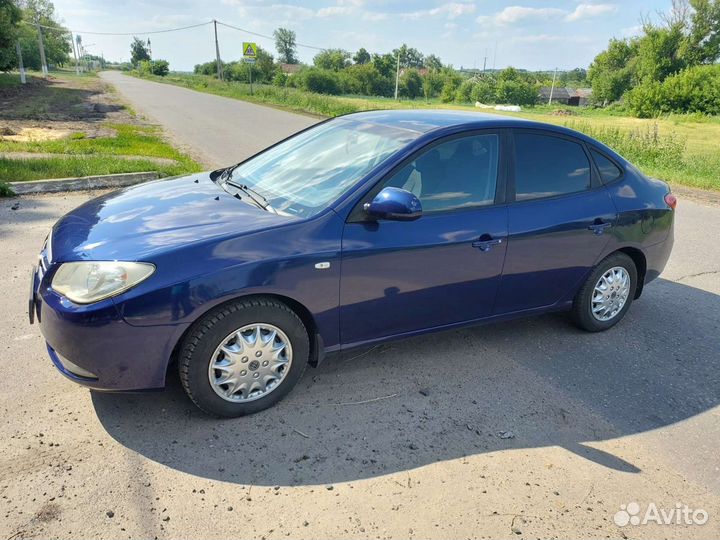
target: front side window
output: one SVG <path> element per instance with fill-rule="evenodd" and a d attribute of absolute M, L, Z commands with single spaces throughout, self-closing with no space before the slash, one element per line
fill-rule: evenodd
<path fill-rule="evenodd" d="M 413 193 L 420 199 L 424 212 L 445 211 L 492 204 L 494 200 L 498 174 L 499 138 L 495 133 L 458 138 L 439 144 L 424 152 L 391 176 L 383 185 L 402 188 Z"/>
<path fill-rule="evenodd" d="M 591 172 L 589 160 L 580 144 L 563 138 L 529 133 L 515 133 L 515 176 L 516 200 L 520 201 L 554 196 L 578 192 L 589 189 L 591 185 Z"/>
<path fill-rule="evenodd" d="M 265 197 L 274 209 L 286 214 L 308 217 L 317 213 L 348 190 L 365 175 L 391 155 L 420 135 L 418 132 L 344 118 L 338 118 L 301 133 L 249 160 L 235 169 L 232 174 L 232 182 L 246 185 Z"/>

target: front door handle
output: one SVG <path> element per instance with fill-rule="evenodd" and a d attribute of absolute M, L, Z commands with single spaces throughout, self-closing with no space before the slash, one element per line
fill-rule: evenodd
<path fill-rule="evenodd" d="M 484 252 L 489 251 L 493 246 L 502 244 L 503 239 L 493 239 L 488 235 L 484 235 L 476 241 L 473 241 L 471 245 L 473 248 L 477 248 Z"/>
<path fill-rule="evenodd" d="M 612 226 L 611 222 L 606 222 L 599 218 L 597 218 L 591 226 L 590 224 L 587 228 L 595 234 L 600 235 L 608 228 Z"/>

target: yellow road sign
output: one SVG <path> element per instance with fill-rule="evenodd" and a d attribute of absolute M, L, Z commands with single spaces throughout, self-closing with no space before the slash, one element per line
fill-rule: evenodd
<path fill-rule="evenodd" d="M 256 43 L 252 42 L 243 42 L 243 56 L 246 58 L 253 58 L 253 59 L 257 57 L 257 47 Z"/>

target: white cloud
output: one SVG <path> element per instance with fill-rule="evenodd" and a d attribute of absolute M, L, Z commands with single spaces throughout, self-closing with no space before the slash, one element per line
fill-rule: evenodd
<path fill-rule="evenodd" d="M 540 18 L 545 19 L 557 16 L 561 16 L 567 13 L 566 11 L 558 8 L 537 8 L 521 6 L 508 6 L 492 18 L 499 24 L 507 24 L 514 23 L 527 18 Z"/>
<path fill-rule="evenodd" d="M 353 14 L 357 9 L 352 6 L 339 5 L 335 6 L 331 6 L 322 8 L 317 11 L 317 16 L 322 18 L 323 17 L 328 17 L 349 15 Z"/>
<path fill-rule="evenodd" d="M 401 13 L 400 17 L 406 20 L 418 20 L 423 18 L 434 17 L 440 15 L 445 15 L 451 20 L 464 15 L 469 15 L 475 12 L 475 5 L 471 3 L 451 2 L 430 9 Z"/>
<path fill-rule="evenodd" d="M 615 11 L 617 10 L 617 6 L 613 4 L 588 4 L 584 3 L 578 5 L 573 12 L 569 13 L 565 18 L 566 21 L 573 21 L 584 18 L 588 18 Z"/>

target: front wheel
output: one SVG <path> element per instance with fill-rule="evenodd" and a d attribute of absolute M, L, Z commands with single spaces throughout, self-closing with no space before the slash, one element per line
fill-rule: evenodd
<path fill-rule="evenodd" d="M 310 350 L 307 330 L 298 316 L 283 303 L 270 299 L 251 299 L 232 302 L 212 311 L 197 322 L 185 339 L 180 352 L 179 363 L 180 377 L 185 391 L 195 404 L 204 411 L 218 416 L 235 417 L 258 412 L 275 404 L 291 390 L 300 378 L 308 363 Z"/>
<path fill-rule="evenodd" d="M 601 261 L 585 282 L 574 299 L 572 314 L 574 322 L 581 328 L 587 331 L 594 332 L 607 330 L 619 322 L 626 314 L 633 300 L 637 285 L 637 269 L 632 259 L 624 253 L 614 253 Z"/>

